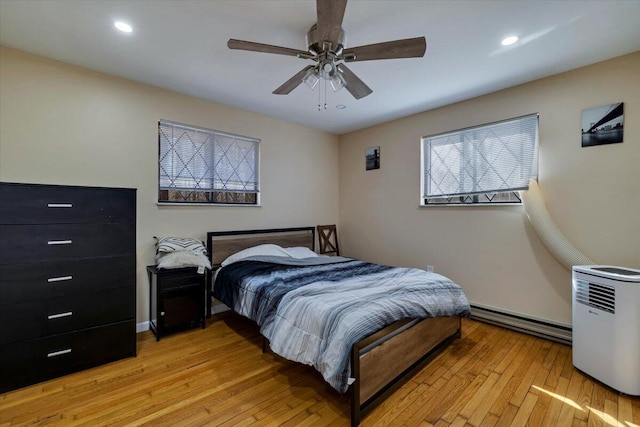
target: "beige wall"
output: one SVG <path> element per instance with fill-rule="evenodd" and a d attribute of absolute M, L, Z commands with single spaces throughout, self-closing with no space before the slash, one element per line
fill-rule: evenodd
<path fill-rule="evenodd" d="M 340 244 L 345 255 L 385 263 L 421 267 L 434 264 L 435 270 L 450 277 L 464 288 L 471 302 L 566 324 L 571 323 L 571 274 L 548 253 L 528 222 L 522 206 L 492 207 L 441 207 L 419 208 L 420 176 L 420 137 L 537 112 L 540 116 L 540 157 L 539 184 L 551 215 L 571 243 L 596 262 L 640 268 L 640 51 L 632 54 L 474 99 L 415 115 L 340 137 Z M 581 109 L 624 101 L 625 122 L 624 143 L 581 148 Z M 367 147 L 380 145 L 381 149 L 381 169 L 365 172 L 364 154 Z"/>
<path fill-rule="evenodd" d="M 333 135 L 195 98 L 98 73 L 5 48 L 0 48 L 0 181 L 137 188 L 137 243 L 138 323 L 148 319 L 148 284 L 143 267 L 154 262 L 153 235 L 188 236 L 204 240 L 207 231 L 301 226 L 338 222 L 338 138 Z M 157 122 L 160 118 L 253 137 L 261 138 L 261 173 L 262 207 L 157 207 Z"/>
<path fill-rule="evenodd" d="M 343 254 L 383 263 L 423 267 L 428 263 L 463 286 L 472 302 L 570 324 L 570 273 L 548 253 L 531 228 L 521 206 L 497 207 L 419 208 L 419 141 L 422 136 L 535 112 L 540 112 L 540 186 L 553 218 L 572 243 L 597 262 L 640 267 L 640 52 L 343 136 L 339 139 L 332 135 L 222 105 L 98 73 L 0 47 L 0 181 L 127 187 L 138 188 L 138 322 L 148 319 L 148 294 L 144 266 L 153 262 L 153 235 L 183 235 L 203 239 L 207 231 L 338 223 Z M 161 118 L 261 138 L 262 207 L 157 207 L 156 202 L 157 174 L 157 120 Z M 619 145 L 580 148 L 580 110 L 617 101 L 625 102 L 625 142 Z M 382 156 L 380 171 L 364 171 L 364 149 L 380 145 Z"/>

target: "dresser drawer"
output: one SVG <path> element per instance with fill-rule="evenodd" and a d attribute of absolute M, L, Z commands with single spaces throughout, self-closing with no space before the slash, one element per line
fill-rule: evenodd
<path fill-rule="evenodd" d="M 62 223 L 124 222 L 135 223 L 136 209 L 136 191 L 132 189 L 122 189 L 91 187 L 73 187 L 48 185 L 0 183 L 0 224 L 39 224 Z"/>
<path fill-rule="evenodd" d="M 56 261 L 95 257 L 135 254 L 135 226 L 131 224 L 120 223 L 110 224 L 106 224 L 44 225 L 0 225 L 0 265 L 46 261 Z"/>
<path fill-rule="evenodd" d="M 47 300 L 41 300 L 0 306 L 0 345 L 18 341 L 32 339 L 110 323 L 135 318 L 135 288 L 120 288 L 105 291 Z"/>
<path fill-rule="evenodd" d="M 0 393 L 66 374 L 124 358 L 136 356 L 136 344 L 135 321 L 131 320 L 100 327 L 87 329 L 65 334 L 0 346 Z"/>
<path fill-rule="evenodd" d="M 12 304 L 29 301 L 55 298 L 123 287 L 135 288 L 136 269 L 135 258 L 130 255 L 115 257 L 106 257 L 65 261 L 29 263 L 25 264 L 0 265 L 0 311 L 3 304 Z"/>

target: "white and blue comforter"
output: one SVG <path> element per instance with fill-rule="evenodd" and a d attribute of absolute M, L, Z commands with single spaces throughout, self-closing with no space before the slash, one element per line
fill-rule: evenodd
<path fill-rule="evenodd" d="M 271 349 L 287 359 L 314 366 L 331 386 L 342 393 L 348 389 L 350 373 L 350 353 L 353 345 L 367 336 L 400 319 L 464 315 L 469 315 L 469 303 L 461 288 L 446 277 L 417 269 L 392 267 L 339 257 L 324 257 L 299 260 L 277 257 L 252 257 L 222 268 L 217 274 L 214 289 L 214 296 L 238 313 L 255 321 L 260 327 L 260 332 L 269 340 Z"/>

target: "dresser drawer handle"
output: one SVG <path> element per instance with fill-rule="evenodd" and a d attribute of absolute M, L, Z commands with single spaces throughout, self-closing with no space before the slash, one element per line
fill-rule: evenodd
<path fill-rule="evenodd" d="M 70 312 L 61 313 L 57 314 L 49 315 L 48 318 L 50 320 L 59 318 L 68 317 L 73 315 L 73 312 L 70 311 Z"/>
<path fill-rule="evenodd" d="M 49 208 L 71 208 L 74 206 L 70 203 L 50 203 L 46 206 Z"/>
<path fill-rule="evenodd" d="M 70 348 L 68 349 L 62 350 L 49 353 L 47 355 L 48 358 L 54 357 L 66 354 L 71 353 L 72 349 Z"/>
<path fill-rule="evenodd" d="M 49 278 L 47 280 L 49 283 L 56 282 L 72 280 L 72 276 L 63 276 L 59 277 L 55 277 Z"/>
<path fill-rule="evenodd" d="M 53 240 L 46 243 L 49 245 L 61 245 L 72 244 L 72 240 Z"/>

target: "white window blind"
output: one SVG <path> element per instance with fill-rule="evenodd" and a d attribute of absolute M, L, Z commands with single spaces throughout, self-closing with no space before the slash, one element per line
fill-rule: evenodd
<path fill-rule="evenodd" d="M 186 192 L 245 193 L 259 193 L 259 139 L 246 137 L 167 121 L 160 121 L 158 125 L 159 143 L 159 175 L 160 199 L 162 202 L 167 190 Z M 212 197 L 211 202 L 216 202 Z M 230 201 L 225 199 L 225 204 Z"/>
<path fill-rule="evenodd" d="M 536 114 L 422 138 L 422 169 L 423 173 L 422 194 L 424 199 L 506 192 L 527 189 L 531 178 L 537 178 L 538 126 L 538 115 Z"/>

